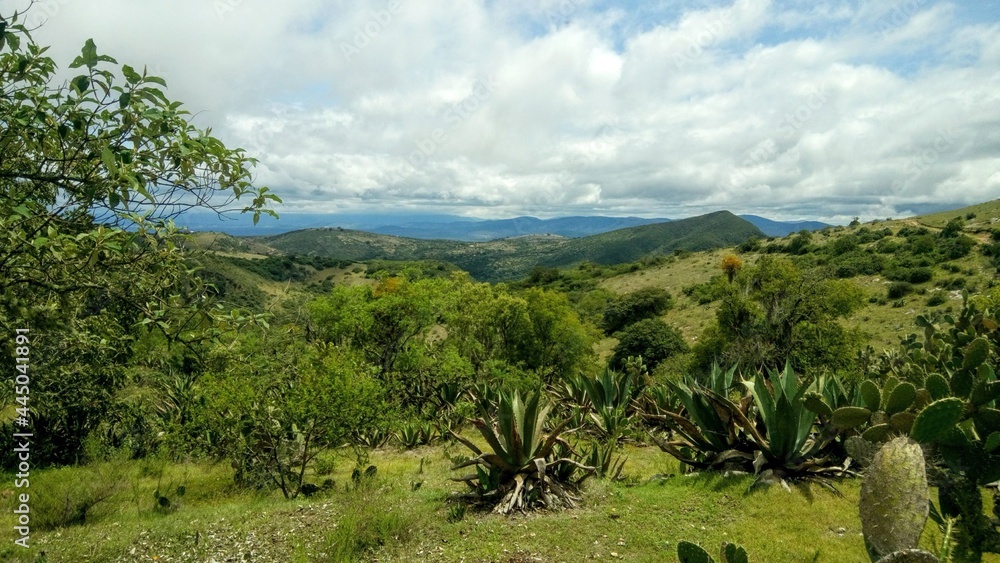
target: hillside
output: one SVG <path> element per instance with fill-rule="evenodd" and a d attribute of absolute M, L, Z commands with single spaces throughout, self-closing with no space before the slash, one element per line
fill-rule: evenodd
<path fill-rule="evenodd" d="M 955 218 L 962 218 L 970 230 L 990 229 L 992 227 L 1000 227 L 1000 199 L 947 211 L 915 217 L 915 221 L 925 226 L 940 228 L 945 226 L 951 220 Z"/>
<path fill-rule="evenodd" d="M 572 238 L 582 237 L 637 226 L 669 221 L 669 219 L 650 219 L 635 217 L 609 217 L 597 216 L 563 217 L 548 219 L 540 219 L 528 216 L 499 220 L 467 220 L 444 223 L 426 222 L 417 222 L 377 226 L 366 230 L 376 233 L 423 239 L 442 239 L 481 242 L 504 238 L 528 235 L 554 235 Z"/>
<path fill-rule="evenodd" d="M 816 221 L 776 221 L 754 215 L 740 215 L 740 217 L 750 222 L 757 227 L 768 236 L 774 236 L 781 237 L 804 230 L 811 231 L 817 231 L 829 226 L 828 224 Z"/>
<path fill-rule="evenodd" d="M 441 240 L 424 240 L 341 229 L 311 229 L 267 237 L 253 237 L 247 239 L 289 254 L 325 256 L 342 260 L 363 261 L 376 259 L 409 260 L 435 259 L 450 262 L 481 280 L 492 281 L 509 280 L 524 277 L 534 266 L 559 267 L 587 261 L 603 264 L 612 264 L 633 261 L 649 254 L 667 254 L 677 250 L 699 251 L 738 244 L 753 236 L 764 236 L 761 231 L 748 222 L 726 211 L 677 221 L 638 226 L 574 239 L 556 236 L 532 235 L 475 243 Z"/>

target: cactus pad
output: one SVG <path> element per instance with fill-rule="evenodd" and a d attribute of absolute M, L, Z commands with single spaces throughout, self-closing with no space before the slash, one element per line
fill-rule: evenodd
<path fill-rule="evenodd" d="M 928 488 L 923 454 L 919 445 L 905 437 L 899 437 L 884 445 L 875 455 L 862 484 L 860 503 L 860 514 L 865 541 L 874 562 L 897 551 L 912 549 L 916 547 L 927 520 L 929 507 Z"/>
<path fill-rule="evenodd" d="M 929 405 L 918 414 L 913 424 L 910 435 L 916 442 L 928 443 L 943 435 L 954 428 L 961 418 L 964 407 L 963 401 L 956 398 L 944 398 Z"/>
<path fill-rule="evenodd" d="M 892 391 L 889 396 L 885 406 L 885 412 L 890 416 L 903 411 L 910 407 L 913 403 L 916 396 L 916 388 L 912 383 L 904 382 L 897 385 Z"/>
<path fill-rule="evenodd" d="M 680 563 L 714 563 L 714 559 L 701 547 L 691 542 L 685 541 L 678 542 L 677 552 Z"/>
<path fill-rule="evenodd" d="M 964 358 L 963 367 L 968 370 L 974 370 L 984 363 L 988 357 L 990 349 L 989 341 L 982 337 L 978 337 L 969 344 L 966 348 Z"/>
<path fill-rule="evenodd" d="M 721 552 L 723 563 L 748 563 L 748 557 L 744 548 L 740 545 L 729 543 L 724 543 Z"/>
<path fill-rule="evenodd" d="M 864 424 L 868 421 L 871 416 L 871 410 L 861 407 L 842 407 L 833 411 L 832 419 L 832 423 L 837 429 L 845 430 L 855 428 Z"/>
<path fill-rule="evenodd" d="M 881 403 L 881 394 L 879 388 L 870 380 L 865 379 L 860 386 L 860 392 L 864 405 L 871 411 L 878 411 Z"/>
<path fill-rule="evenodd" d="M 947 381 L 944 377 L 936 373 L 932 373 L 926 377 L 924 384 L 925 388 L 929 391 L 933 399 L 936 400 L 948 397 L 951 393 L 951 391 Z"/>

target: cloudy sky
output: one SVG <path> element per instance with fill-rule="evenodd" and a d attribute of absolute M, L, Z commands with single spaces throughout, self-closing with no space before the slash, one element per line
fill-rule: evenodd
<path fill-rule="evenodd" d="M 847 222 L 852 217 L 894 217 L 1000 198 L 1000 0 L 848 0 L 603 2 L 583 0 L 326 1 L 310 0 L 37 0 L 28 21 L 46 22 L 34 35 L 66 67 L 88 36 L 122 63 L 144 65 L 168 80 L 169 92 L 230 145 L 242 146 L 260 159 L 256 177 L 285 199 L 284 211 L 371 212 L 409 210 L 498 218 L 527 214 L 543 217 L 584 214 L 684 217 L 722 209 L 777 218 Z"/>

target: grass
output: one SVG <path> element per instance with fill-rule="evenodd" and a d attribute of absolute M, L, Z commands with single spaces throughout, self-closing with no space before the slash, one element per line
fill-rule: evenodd
<path fill-rule="evenodd" d="M 49 531 L 33 531 L 31 550 L 13 547 L 13 532 L 6 526 L 0 556 L 4 561 L 32 561 L 44 549 L 50 561 L 200 561 L 210 560 L 297 561 L 585 561 L 590 560 L 673 561 L 678 540 L 696 541 L 714 552 L 723 541 L 742 543 L 755 561 L 866 561 L 857 509 L 859 481 L 847 480 L 839 485 L 843 498 L 816 486 L 797 486 L 789 493 L 778 487 L 747 493 L 752 477 L 681 476 L 673 459 L 652 447 L 625 446 L 627 482 L 615 484 L 594 480 L 586 487 L 584 506 L 578 510 L 534 514 L 510 518 L 469 510 L 459 521 L 450 521 L 451 505 L 446 498 L 461 487 L 447 479 L 453 475 L 442 445 L 401 452 L 393 447 L 370 453 L 370 462 L 379 468 L 377 477 L 354 487 L 349 477 L 354 462 L 342 456 L 332 476 L 336 483 L 333 491 L 288 502 L 276 495 L 243 493 L 232 488 L 230 470 L 222 465 L 185 464 L 167 465 L 160 473 L 143 468 L 143 462 L 121 462 L 118 467 L 131 483 L 109 502 L 109 511 L 83 524 Z M 152 492 L 164 479 L 186 483 L 187 493 L 177 509 L 163 514 L 152 509 Z M 937 533 L 931 525 L 923 538 L 931 548 Z M 88 468 L 63 469 L 84 478 Z M 9 514 L 10 497 L 4 511 Z"/>
<path fill-rule="evenodd" d="M 930 227 L 942 228 L 951 220 L 955 218 L 962 218 L 970 228 L 987 228 L 992 224 L 991 220 L 1000 217 L 1000 199 L 957 209 L 916 217 L 916 221 Z M 972 218 L 965 218 L 970 214 L 974 214 Z"/>

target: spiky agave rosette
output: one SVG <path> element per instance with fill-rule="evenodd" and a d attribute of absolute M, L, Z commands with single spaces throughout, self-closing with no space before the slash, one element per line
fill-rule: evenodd
<path fill-rule="evenodd" d="M 546 435 L 544 430 L 550 407 L 543 403 L 540 391 L 533 393 L 523 400 L 519 393 L 498 392 L 494 416 L 484 400 L 479 405 L 481 417 L 472 421 L 492 450 L 485 452 L 469 440 L 453 432 L 453 436 L 472 451 L 476 457 L 457 464 L 452 470 L 475 466 L 476 472 L 452 480 L 466 483 L 471 490 L 459 498 L 493 506 L 494 512 L 505 514 L 540 507 L 554 509 L 575 507 L 581 499 L 575 496 L 582 481 L 594 473 L 596 468 L 584 465 L 573 459 L 554 455 L 556 445 L 562 445 L 562 450 L 571 451 L 570 446 L 560 436 L 568 422 L 559 423 Z"/>

